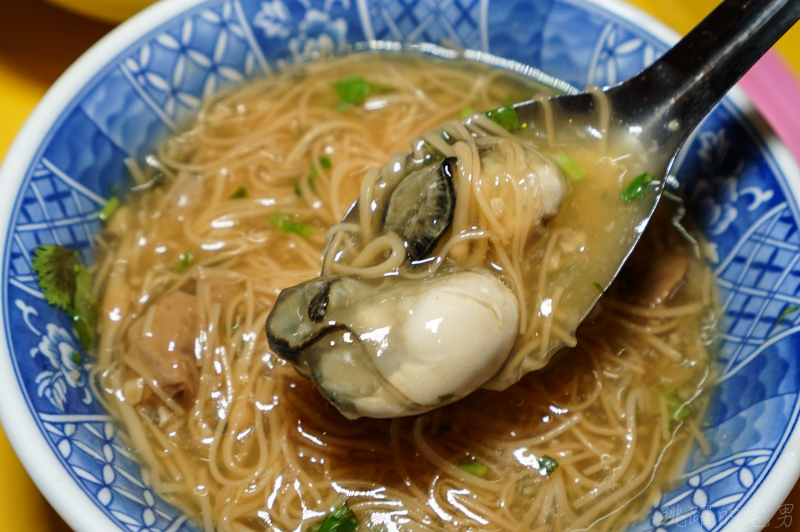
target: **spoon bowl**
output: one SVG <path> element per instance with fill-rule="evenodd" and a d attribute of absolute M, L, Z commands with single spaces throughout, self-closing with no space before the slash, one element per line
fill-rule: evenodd
<path fill-rule="evenodd" d="M 527 125 L 541 143 L 552 146 L 579 140 L 605 143 L 611 151 L 628 152 L 634 147 L 646 155 L 646 172 L 652 179 L 650 193 L 641 198 L 646 214 L 630 236 L 630 247 L 617 259 L 619 266 L 610 278 L 597 281 L 607 289 L 618 274 L 654 212 L 664 190 L 664 183 L 680 148 L 691 133 L 712 108 L 776 41 L 800 19 L 800 0 L 725 0 L 689 33 L 658 60 L 635 76 L 614 86 L 581 93 L 519 103 L 513 106 L 522 125 Z M 557 128 L 546 126 L 555 123 Z"/>

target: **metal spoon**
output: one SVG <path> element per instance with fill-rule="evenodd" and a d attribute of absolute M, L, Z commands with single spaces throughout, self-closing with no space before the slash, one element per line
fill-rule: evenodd
<path fill-rule="evenodd" d="M 800 17 L 800 0 L 725 0 L 677 44 L 653 64 L 635 76 L 615 86 L 603 89 L 608 98 L 611 109 L 610 130 L 603 141 L 611 143 L 628 143 L 635 141 L 650 154 L 648 173 L 657 178 L 666 178 L 681 146 L 696 126 L 723 96 Z M 588 93 L 550 98 L 547 104 L 553 114 L 553 122 L 560 125 L 554 132 L 555 141 L 580 138 L 591 141 L 593 124 L 597 122 L 596 97 Z M 521 123 L 529 124 L 531 130 L 540 133 L 546 129 L 535 126 L 545 122 L 544 108 L 540 100 L 514 104 Z M 663 191 L 663 185 L 642 200 L 651 202 L 649 212 L 637 228 L 642 229 L 652 215 Z M 624 254 L 618 258 L 619 267 L 603 286 L 608 287 L 619 272 L 638 240 L 640 230 Z"/>

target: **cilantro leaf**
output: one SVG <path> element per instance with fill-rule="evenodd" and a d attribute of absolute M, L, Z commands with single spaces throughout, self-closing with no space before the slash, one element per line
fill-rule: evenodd
<path fill-rule="evenodd" d="M 376 91 L 376 87 L 365 79 L 363 76 L 358 75 L 330 84 L 334 90 L 342 103 L 348 103 L 357 105 L 362 103 L 372 94 Z"/>
<path fill-rule="evenodd" d="M 518 115 L 515 109 L 510 106 L 505 106 L 485 113 L 487 117 L 505 129 L 511 131 L 519 128 L 520 124 Z"/>
<path fill-rule="evenodd" d="M 98 216 L 100 220 L 107 222 L 113 215 L 120 205 L 120 199 L 116 196 L 112 196 L 108 201 L 104 207 L 100 212 Z"/>
<path fill-rule="evenodd" d="M 620 198 L 627 204 L 643 197 L 644 191 L 644 185 L 653 180 L 652 176 L 648 173 L 644 172 L 633 179 L 629 184 L 622 192 Z"/>
<path fill-rule="evenodd" d="M 540 474 L 549 478 L 553 473 L 555 469 L 559 467 L 559 462 L 552 458 L 544 454 L 539 461 L 538 465 Z"/>
<path fill-rule="evenodd" d="M 76 285 L 76 269 L 81 265 L 77 250 L 55 245 L 40 245 L 33 252 L 32 268 L 38 275 L 38 282 L 45 298 L 52 305 L 71 312 L 72 308 L 72 301 Z"/>
<path fill-rule="evenodd" d="M 177 273 L 183 273 L 187 271 L 194 263 L 194 256 L 192 250 L 187 250 L 186 252 L 180 255 L 180 261 L 176 269 Z"/>
<path fill-rule="evenodd" d="M 584 179 L 587 175 L 585 171 L 582 168 L 572 157 L 562 150 L 558 150 L 553 156 L 556 163 L 566 176 L 572 181 L 576 181 Z"/>
<path fill-rule="evenodd" d="M 605 291 L 602 285 L 598 282 L 593 282 L 593 285 L 597 291 L 601 294 L 604 294 L 605 292 Z"/>
<path fill-rule="evenodd" d="M 460 118 L 466 118 L 476 113 L 476 111 L 473 107 L 469 106 L 467 106 L 461 110 L 460 114 Z"/>
<path fill-rule="evenodd" d="M 800 307 L 796 306 L 787 306 L 781 313 L 776 321 L 776 326 L 780 324 L 787 316 L 800 310 Z"/>
<path fill-rule="evenodd" d="M 306 237 L 311 237 L 314 233 L 314 229 L 313 225 L 291 221 L 291 217 L 289 214 L 281 213 L 274 213 L 270 219 L 270 226 L 287 233 L 294 233 Z"/>
<path fill-rule="evenodd" d="M 438 399 L 440 403 L 444 403 L 452 401 L 456 396 L 456 395 L 452 393 L 442 395 L 438 396 Z"/>
<path fill-rule="evenodd" d="M 334 109 L 336 112 L 343 113 L 348 111 L 353 108 L 353 104 L 349 102 L 340 102 Z"/>
<path fill-rule="evenodd" d="M 678 396 L 678 391 L 675 387 L 662 390 L 662 393 L 666 399 L 668 418 L 672 421 L 679 421 L 691 415 L 693 413 Z"/>
<path fill-rule="evenodd" d="M 315 524 L 308 528 L 308 532 L 354 532 L 360 528 L 360 524 L 357 518 L 345 501 L 340 507 L 334 510 L 320 523 Z"/>
<path fill-rule="evenodd" d="M 472 475 L 480 477 L 484 477 L 488 471 L 488 466 L 474 459 L 466 462 L 461 462 L 458 467 L 464 471 Z"/>
<path fill-rule="evenodd" d="M 333 165 L 331 159 L 328 157 L 323 155 L 318 158 L 319 163 L 322 168 L 327 169 L 331 169 Z"/>
<path fill-rule="evenodd" d="M 229 196 L 229 200 L 244 199 L 250 197 L 247 189 L 243 184 L 235 191 Z"/>
<path fill-rule="evenodd" d="M 68 312 L 72 319 L 74 328 L 80 343 L 85 350 L 93 346 L 97 315 L 96 305 L 92 298 L 92 276 L 86 270 L 77 250 L 55 245 L 40 245 L 33 252 L 32 268 L 37 275 L 39 285 L 46 300 L 51 304 Z"/>

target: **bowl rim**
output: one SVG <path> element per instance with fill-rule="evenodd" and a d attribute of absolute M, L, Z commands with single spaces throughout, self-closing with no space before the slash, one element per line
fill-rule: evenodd
<path fill-rule="evenodd" d="M 19 197 L 18 193 L 30 167 L 66 115 L 65 111 L 91 87 L 92 83 L 112 68 L 113 61 L 167 24 L 203 8 L 214 0 L 163 0 L 147 7 L 105 35 L 78 58 L 47 91 L 16 135 L 0 167 L 0 180 L 11 193 L 0 196 L 0 235 L 8 235 Z M 117 524 L 90 499 L 59 458 L 55 448 L 46 438 L 34 417 L 11 358 L 8 317 L 4 312 L 0 346 L 0 422 L 13 449 L 37 487 L 68 525 L 75 530 L 119 530 Z M 794 425 L 784 433 L 785 442 L 775 463 L 739 512 L 761 511 L 770 517 L 776 512 L 800 476 L 800 431 L 796 430 L 797 417 Z M 778 162 L 786 178 L 787 194 L 796 204 L 800 198 L 800 167 L 783 142 L 776 136 L 741 89 L 736 86 L 727 96 L 740 111 L 747 114 L 749 124 L 766 149 Z M 647 13 L 623 0 L 561 0 L 606 15 L 610 13 L 634 25 L 639 30 L 671 46 L 680 38 L 679 34 Z M 764 527 L 752 520 L 728 522 L 722 530 L 756 532 Z M 0 253 L 3 266 L 9 261 L 7 241 Z M 793 409 L 800 410 L 800 397 Z M 2 282 L 8 284 L 4 270 Z"/>

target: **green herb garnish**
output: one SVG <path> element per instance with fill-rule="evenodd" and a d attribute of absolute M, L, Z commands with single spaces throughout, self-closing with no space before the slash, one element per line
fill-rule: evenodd
<path fill-rule="evenodd" d="M 72 361 L 77 365 L 81 364 L 83 359 L 82 358 L 81 354 L 77 351 L 73 350 L 71 357 Z"/>
<path fill-rule="evenodd" d="M 299 181 L 295 181 L 293 185 L 295 195 L 299 197 L 303 196 L 302 195 L 302 189 L 301 185 Z"/>
<path fill-rule="evenodd" d="M 97 313 L 96 305 L 91 296 L 93 278 L 86 270 L 77 250 L 55 245 L 40 245 L 33 251 L 32 269 L 37 275 L 39 287 L 42 289 L 44 298 L 51 304 L 68 312 L 72 319 L 79 341 L 84 349 L 88 349 L 93 345 Z"/>
<path fill-rule="evenodd" d="M 566 176 L 572 181 L 578 181 L 587 177 L 586 173 L 576 161 L 568 154 L 562 150 L 558 150 L 553 156 L 556 163 Z"/>
<path fill-rule="evenodd" d="M 334 510 L 321 522 L 309 527 L 307 532 L 354 532 L 360 528 L 360 524 L 357 518 L 345 501 L 340 507 Z"/>
<path fill-rule="evenodd" d="M 180 261 L 176 269 L 178 273 L 184 273 L 193 265 L 194 261 L 194 256 L 192 250 L 187 250 L 186 252 L 180 255 Z"/>
<path fill-rule="evenodd" d="M 320 156 L 318 159 L 320 166 L 325 169 L 331 169 L 333 165 L 332 166 L 332 162 L 330 158 L 326 156 Z"/>
<path fill-rule="evenodd" d="M 311 237 L 314 233 L 314 229 L 313 225 L 291 221 L 291 217 L 289 214 L 281 213 L 274 213 L 270 219 L 270 226 L 278 229 L 287 233 L 294 233 L 306 237 Z"/>
<path fill-rule="evenodd" d="M 34 251 L 34 256 L 31 268 L 38 274 L 38 281 L 46 300 L 51 304 L 65 310 L 71 311 L 76 287 L 76 276 L 82 265 L 77 251 L 75 250 L 55 245 L 40 245 Z"/>
<path fill-rule="evenodd" d="M 603 287 L 600 283 L 596 282 L 594 282 L 593 285 L 601 295 L 605 293 L 605 291 Z"/>
<path fill-rule="evenodd" d="M 463 108 L 460 113 L 460 118 L 466 118 L 476 113 L 476 111 L 473 107 L 469 106 L 468 106 L 464 108 Z"/>
<path fill-rule="evenodd" d="M 341 102 L 333 109 L 337 112 L 343 113 L 353 108 L 354 106 L 352 103 L 348 102 Z"/>
<path fill-rule="evenodd" d="M 796 306 L 788 306 L 782 311 L 777 320 L 775 326 L 779 325 L 787 316 L 800 310 L 800 307 Z"/>
<path fill-rule="evenodd" d="M 644 192 L 644 185 L 653 180 L 652 176 L 648 173 L 644 172 L 633 179 L 629 184 L 622 192 L 620 198 L 627 204 L 628 204 L 642 197 Z"/>
<path fill-rule="evenodd" d="M 458 467 L 464 471 L 472 475 L 479 477 L 484 477 L 488 471 L 488 466 L 474 459 L 469 461 L 459 463 Z"/>
<path fill-rule="evenodd" d="M 445 403 L 450 401 L 456 397 L 456 395 L 452 393 L 442 395 L 438 396 L 438 399 L 440 403 Z"/>
<path fill-rule="evenodd" d="M 247 188 L 243 185 L 242 185 L 228 197 L 232 200 L 248 198 L 249 194 Z"/>
<path fill-rule="evenodd" d="M 520 125 L 519 117 L 515 109 L 510 106 L 505 106 L 485 113 L 487 117 L 505 129 L 511 131 L 517 129 Z"/>
<path fill-rule="evenodd" d="M 692 414 L 692 412 L 678 396 L 678 390 L 675 388 L 662 389 L 662 393 L 666 399 L 666 402 L 668 417 L 671 421 L 680 421 Z"/>
<path fill-rule="evenodd" d="M 544 454 L 539 461 L 538 465 L 539 467 L 539 473 L 543 476 L 547 476 L 548 478 L 554 473 L 555 469 L 559 467 L 559 462 L 552 458 Z"/>
<path fill-rule="evenodd" d="M 338 96 L 341 102 L 358 105 L 363 103 L 370 95 L 376 92 L 376 86 L 367 81 L 363 76 L 358 75 L 330 84 Z"/>
<path fill-rule="evenodd" d="M 112 196 L 100 212 L 98 216 L 100 220 L 107 222 L 111 218 L 115 211 L 119 208 L 120 204 L 120 199 L 116 196 Z"/>

